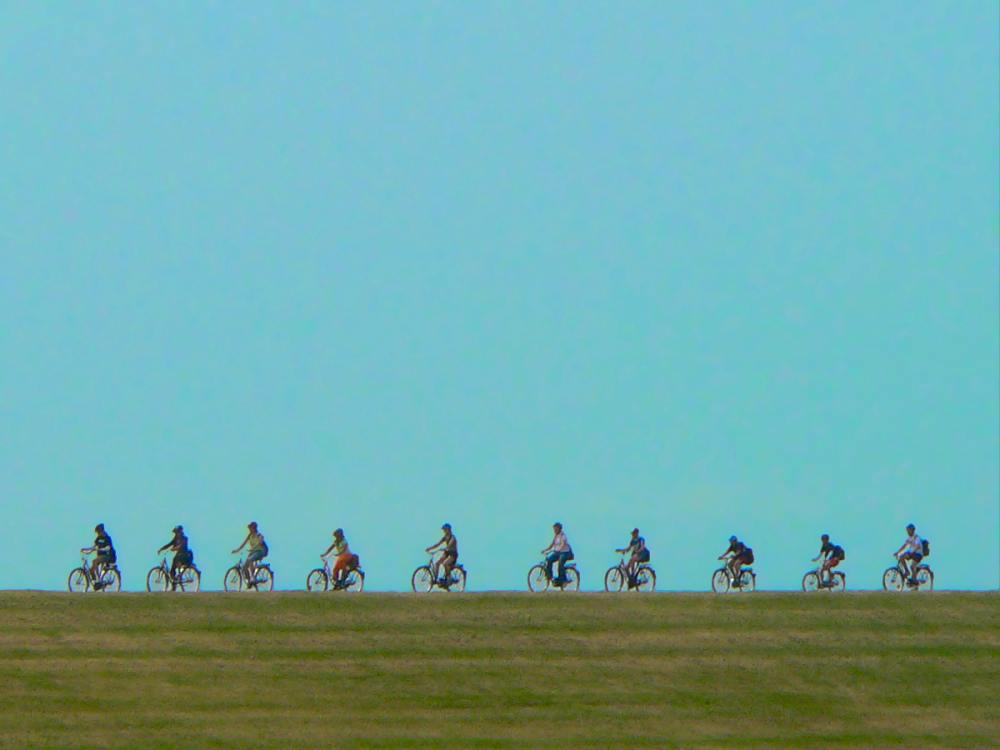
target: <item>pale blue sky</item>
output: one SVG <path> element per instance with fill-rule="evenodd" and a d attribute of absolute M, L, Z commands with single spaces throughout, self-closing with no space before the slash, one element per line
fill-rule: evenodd
<path fill-rule="evenodd" d="M 756 549 L 761 588 L 796 588 L 825 530 L 846 547 L 849 587 L 874 588 L 911 519 L 932 542 L 940 587 L 995 588 L 1000 564 L 998 393 L 998 5 L 994 2 L 795 3 L 13 3 L 0 6 L 0 497 L 10 529 L 0 587 L 61 588 L 96 520 L 105 520 L 118 545 L 128 587 L 138 588 L 173 523 L 185 523 L 209 585 L 217 587 L 248 519 L 257 519 L 271 544 L 279 587 L 300 587 L 335 526 L 344 526 L 376 589 L 403 589 L 444 519 L 454 523 L 474 588 L 522 588 L 555 519 L 564 520 L 589 589 L 597 587 L 632 525 L 643 527 L 664 589 L 705 589 L 728 534 L 737 533 Z"/>

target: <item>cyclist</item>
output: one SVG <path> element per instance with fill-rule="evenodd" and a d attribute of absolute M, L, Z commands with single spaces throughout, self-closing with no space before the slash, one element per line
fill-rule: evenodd
<path fill-rule="evenodd" d="M 359 557 L 351 552 L 342 528 L 338 528 L 333 533 L 333 541 L 326 551 L 321 555 L 322 559 L 326 560 L 332 552 L 336 554 L 336 559 L 333 570 L 334 583 L 339 585 L 349 572 L 359 567 L 360 563 Z"/>
<path fill-rule="evenodd" d="M 728 558 L 726 565 L 733 577 L 733 580 L 738 586 L 741 581 L 741 569 L 744 564 L 748 565 L 753 563 L 755 558 L 752 549 L 739 540 L 734 534 L 729 539 L 729 548 L 717 559 L 722 560 Z"/>
<path fill-rule="evenodd" d="M 446 586 L 450 580 L 451 573 L 458 561 L 458 547 L 457 538 L 453 533 L 450 523 L 444 523 L 441 528 L 444 535 L 439 541 L 425 550 L 429 555 L 439 550 L 444 553 L 433 562 L 433 575 L 440 586 Z M 445 574 L 439 578 L 438 573 L 442 566 Z"/>
<path fill-rule="evenodd" d="M 188 538 L 184 532 L 183 526 L 177 525 L 172 529 L 173 537 L 171 541 L 159 548 L 158 554 L 168 550 L 174 552 L 170 571 L 172 587 L 176 586 L 176 577 L 179 569 L 183 567 L 188 567 L 193 565 L 193 553 L 190 548 Z"/>
<path fill-rule="evenodd" d="M 917 586 L 916 575 L 917 568 L 923 557 L 923 541 L 916 533 L 916 526 L 911 523 L 906 526 L 907 538 L 903 544 L 894 554 L 902 566 L 907 576 L 909 586 Z"/>
<path fill-rule="evenodd" d="M 101 568 L 116 564 L 117 557 L 111 537 L 107 532 L 103 523 L 99 523 L 94 530 L 96 537 L 92 547 L 80 549 L 82 554 L 96 553 L 91 565 L 91 576 L 94 582 L 94 588 L 98 590 L 104 586 L 99 577 Z"/>
<path fill-rule="evenodd" d="M 623 548 L 614 550 L 620 554 L 629 554 L 630 556 L 627 566 L 627 571 L 629 582 L 629 588 L 633 587 L 636 575 L 639 565 L 650 561 L 650 552 L 646 545 L 644 538 L 641 536 L 638 528 L 634 528 L 631 533 L 631 537 L 628 544 Z"/>
<path fill-rule="evenodd" d="M 259 532 L 257 522 L 253 521 L 248 524 L 248 534 L 240 546 L 231 552 L 236 555 L 245 547 L 249 548 L 244 567 L 244 577 L 254 585 L 255 576 L 251 574 L 255 568 L 270 552 L 262 533 Z"/>
<path fill-rule="evenodd" d="M 554 584 L 561 586 L 566 583 L 565 574 L 565 564 L 569 561 L 574 559 L 574 555 L 566 535 L 560 522 L 555 522 L 553 526 L 554 536 L 551 544 L 540 552 L 545 555 L 547 576 Z M 558 562 L 558 575 L 553 579 L 553 566 Z"/>
<path fill-rule="evenodd" d="M 828 534 L 821 535 L 821 548 L 819 553 L 812 561 L 814 562 L 819 561 L 822 557 L 823 561 L 820 572 L 820 586 L 830 586 L 832 582 L 832 569 L 839 565 L 845 558 L 845 554 L 844 550 L 841 546 L 832 543 Z"/>

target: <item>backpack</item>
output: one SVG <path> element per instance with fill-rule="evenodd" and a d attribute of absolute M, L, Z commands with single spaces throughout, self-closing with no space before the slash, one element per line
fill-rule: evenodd
<path fill-rule="evenodd" d="M 836 545 L 833 551 L 833 556 L 834 556 L 841 560 L 846 560 L 846 554 L 842 546 Z"/>
<path fill-rule="evenodd" d="M 925 557 L 929 556 L 930 552 L 930 542 L 926 539 L 922 539 L 922 555 Z"/>

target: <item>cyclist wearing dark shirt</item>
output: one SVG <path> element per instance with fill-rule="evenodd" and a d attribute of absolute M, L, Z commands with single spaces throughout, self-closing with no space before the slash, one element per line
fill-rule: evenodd
<path fill-rule="evenodd" d="M 445 523 L 442 527 L 443 536 L 438 542 L 425 550 L 428 554 L 432 554 L 437 551 L 442 551 L 441 555 L 433 564 L 433 575 L 440 585 L 450 581 L 451 572 L 458 562 L 458 546 L 457 539 L 454 535 L 450 523 Z M 443 576 L 438 577 L 439 568 L 443 568 Z"/>
<path fill-rule="evenodd" d="M 111 537 L 106 531 L 103 523 L 99 523 L 94 529 L 96 536 L 93 547 L 81 549 L 83 554 L 96 553 L 91 565 L 91 574 L 96 583 L 94 588 L 100 588 L 100 568 L 115 565 L 117 558 Z"/>
<path fill-rule="evenodd" d="M 741 579 L 741 569 L 744 564 L 750 565 L 754 562 L 753 550 L 742 542 L 734 535 L 729 538 L 729 548 L 717 559 L 722 560 L 728 558 L 726 564 L 732 575 L 734 581 L 739 582 Z"/>
<path fill-rule="evenodd" d="M 193 565 L 193 552 L 190 550 L 188 538 L 184 532 L 183 526 L 179 525 L 173 528 L 173 538 L 166 544 L 159 548 L 158 553 L 161 553 L 167 550 L 175 552 L 171 566 L 171 576 L 175 578 L 180 568 Z"/>
<path fill-rule="evenodd" d="M 630 556 L 627 565 L 627 572 L 629 579 L 629 586 L 631 587 L 640 564 L 649 562 L 651 558 L 649 549 L 646 546 L 645 539 L 641 536 L 638 528 L 633 528 L 629 542 L 624 548 L 616 549 L 616 552 L 620 554 L 627 554 Z"/>
<path fill-rule="evenodd" d="M 823 559 L 820 574 L 820 584 L 824 586 L 829 586 L 832 581 L 832 569 L 836 567 L 845 557 L 844 549 L 840 546 L 832 543 L 828 534 L 821 535 L 821 548 L 819 554 L 813 560 L 814 562 Z"/>

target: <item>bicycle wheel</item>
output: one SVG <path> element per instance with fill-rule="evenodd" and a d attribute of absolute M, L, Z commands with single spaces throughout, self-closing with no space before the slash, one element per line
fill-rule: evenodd
<path fill-rule="evenodd" d="M 537 564 L 529 570 L 528 577 L 528 587 L 531 592 L 542 592 L 547 590 L 550 584 L 544 565 Z"/>
<path fill-rule="evenodd" d="M 711 584 L 713 592 L 718 593 L 727 593 L 730 589 L 730 578 L 725 568 L 720 568 L 713 573 Z"/>
<path fill-rule="evenodd" d="M 454 567 L 451 572 L 450 579 L 449 591 L 454 591 L 461 592 L 465 591 L 467 582 L 467 573 L 464 568 Z"/>
<path fill-rule="evenodd" d="M 831 582 L 830 591 L 835 592 L 841 592 L 846 590 L 846 577 L 844 573 L 838 572 L 834 572 Z"/>
<path fill-rule="evenodd" d="M 808 592 L 817 591 L 820 587 L 820 581 L 819 574 L 815 571 L 810 571 L 805 574 L 802 580 L 802 590 Z"/>
<path fill-rule="evenodd" d="M 756 587 L 756 575 L 751 571 L 741 570 L 741 584 L 740 589 L 743 591 L 754 591 Z"/>
<path fill-rule="evenodd" d="M 273 590 L 274 582 L 274 573 L 269 567 L 263 566 L 259 566 L 255 573 L 255 584 L 254 589 L 258 591 L 269 592 Z"/>
<path fill-rule="evenodd" d="M 429 566 L 425 565 L 417 568 L 412 575 L 411 580 L 411 585 L 414 592 L 421 593 L 426 593 L 431 591 L 434 583 L 432 572 Z"/>
<path fill-rule="evenodd" d="M 80 593 L 88 591 L 90 587 L 89 579 L 86 572 L 81 566 L 72 570 L 68 578 L 68 590 L 71 592 Z"/>
<path fill-rule="evenodd" d="M 933 584 L 934 576 L 932 571 L 926 567 L 920 567 L 917 571 L 915 578 L 916 578 L 918 591 L 929 591 L 933 590 Z"/>
<path fill-rule="evenodd" d="M 581 577 L 577 568 L 573 567 L 566 567 L 564 572 L 565 582 L 561 588 L 564 591 L 579 591 L 581 582 Z"/>
<path fill-rule="evenodd" d="M 165 572 L 162 567 L 158 566 L 153 568 L 148 572 L 146 582 L 148 592 L 165 592 L 168 587 L 168 576 Z"/>
<path fill-rule="evenodd" d="M 348 572 L 344 581 L 344 590 L 351 592 L 362 592 L 364 585 L 364 573 L 359 568 Z"/>
<path fill-rule="evenodd" d="M 115 593 L 121 590 L 121 576 L 120 571 L 116 568 L 111 568 L 103 571 L 101 577 L 101 581 L 102 585 L 99 591 Z"/>
<path fill-rule="evenodd" d="M 902 591 L 904 584 L 904 577 L 900 570 L 896 567 L 890 567 L 884 572 L 882 580 L 884 590 L 889 591 Z"/>
<path fill-rule="evenodd" d="M 643 566 L 638 569 L 636 576 L 636 590 L 642 592 L 651 592 L 655 590 L 656 582 L 656 574 L 654 569 L 647 566 Z"/>
<path fill-rule="evenodd" d="M 315 568 L 307 575 L 306 584 L 306 589 L 311 592 L 318 591 L 326 591 L 329 586 L 329 580 L 325 570 L 322 568 Z"/>
<path fill-rule="evenodd" d="M 608 569 L 605 576 L 605 590 L 608 592 L 620 592 L 625 583 L 625 576 L 619 566 L 615 566 Z"/>
<path fill-rule="evenodd" d="M 224 590 L 228 592 L 237 592 L 243 590 L 244 584 L 241 568 L 237 565 L 235 565 L 226 571 L 224 578 Z"/>
<path fill-rule="evenodd" d="M 201 573 L 195 566 L 185 566 L 180 569 L 177 575 L 176 590 L 181 592 L 194 593 L 200 591 L 200 587 Z"/>

